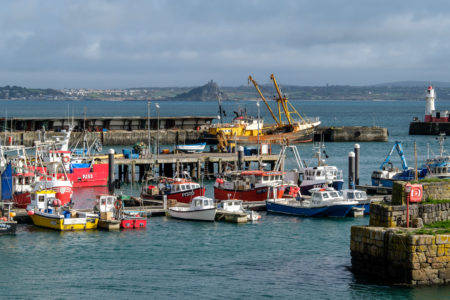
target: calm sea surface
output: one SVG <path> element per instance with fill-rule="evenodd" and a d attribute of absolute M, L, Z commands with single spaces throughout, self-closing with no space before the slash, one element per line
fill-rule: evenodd
<path fill-rule="evenodd" d="M 153 217 L 149 219 L 148 228 L 144 230 L 113 232 L 96 231 L 61 233 L 21 224 L 16 236 L 0 236 L 0 298 L 26 299 L 31 298 L 69 299 L 90 298 L 157 298 L 220 298 L 241 299 L 245 298 L 334 299 L 450 299 L 450 287 L 410 288 L 379 285 L 359 281 L 348 269 L 351 264 L 349 241 L 351 225 L 368 225 L 368 217 L 357 219 L 313 219 L 263 214 L 262 220 L 253 224 L 203 223 L 178 221 L 165 217 Z M 427 156 L 427 143 L 434 154 L 439 150 L 434 137 L 408 136 L 408 125 L 414 116 L 423 117 L 424 101 L 292 101 L 298 110 L 310 117 L 319 116 L 323 125 L 333 126 L 352 125 L 388 127 L 391 141 L 384 143 L 361 143 L 361 183 L 370 183 L 370 172 L 379 166 L 397 139 L 402 141 L 408 163 L 414 165 L 414 142 L 417 143 L 419 165 Z M 52 116 L 83 115 L 85 111 L 87 116 L 147 116 L 147 102 L 53 101 L 1 101 L 0 116 Z M 217 116 L 217 104 L 201 102 L 160 102 L 160 116 L 192 115 Z M 355 143 L 328 143 L 325 148 L 329 157 L 327 162 L 343 169 L 346 179 L 348 155 Z M 94 194 L 103 192 L 104 188 L 75 190 L 76 207 L 91 207 Z M 239 105 L 253 115 L 257 114 L 255 102 L 224 102 L 229 120 Z M 312 157 L 311 143 L 297 146 L 304 161 L 310 162 Z M 140 186 L 125 185 L 121 187 L 124 193 L 138 194 Z M 437 109 L 448 109 L 450 102 L 437 101 Z M 261 105 L 261 115 L 270 123 L 270 116 Z M 212 196 L 212 182 L 206 182 L 208 196 Z M 395 166 L 401 164 L 397 156 L 393 154 L 392 160 Z M 152 101 L 151 118 L 157 117 Z M 294 167 L 294 161 L 288 158 L 287 167 Z"/>

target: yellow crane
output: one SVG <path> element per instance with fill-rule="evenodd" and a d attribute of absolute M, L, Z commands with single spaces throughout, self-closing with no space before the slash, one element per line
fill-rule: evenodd
<path fill-rule="evenodd" d="M 277 124 L 277 127 L 282 127 L 288 125 L 291 127 L 293 126 L 295 122 L 292 117 L 292 114 L 297 114 L 302 121 L 306 122 L 302 116 L 298 112 L 288 100 L 287 97 L 283 96 L 281 91 L 275 78 L 274 74 L 270 74 L 270 78 L 273 82 L 279 98 L 274 98 L 277 102 L 278 112 L 278 118 L 276 117 L 265 98 L 259 88 L 258 84 L 253 80 L 252 75 L 247 79 L 253 83 L 260 96 L 266 105 Z M 288 124 L 283 124 L 282 117 L 283 112 L 286 117 L 286 121 L 287 119 Z"/>

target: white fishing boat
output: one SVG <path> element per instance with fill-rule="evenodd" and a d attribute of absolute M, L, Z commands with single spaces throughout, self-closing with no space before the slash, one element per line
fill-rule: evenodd
<path fill-rule="evenodd" d="M 247 221 L 257 221 L 261 219 L 261 215 L 254 211 L 250 210 L 245 210 L 243 207 L 243 201 L 241 200 L 234 199 L 230 199 L 228 200 L 222 200 L 218 205 L 218 210 L 221 210 L 225 212 L 232 213 L 238 213 L 245 214 L 247 217 Z"/>
<path fill-rule="evenodd" d="M 370 205 L 371 201 L 368 197 L 366 192 L 364 191 L 352 189 L 343 189 L 338 193 L 342 194 L 344 200 L 355 201 L 359 202 L 357 206 L 364 209 L 364 214 L 369 214 L 370 212 Z"/>
<path fill-rule="evenodd" d="M 216 214 L 217 210 L 213 199 L 203 196 L 199 196 L 194 198 L 191 202 L 189 207 L 181 206 L 177 206 L 168 208 L 168 213 L 171 217 L 179 219 L 189 220 L 204 221 L 214 221 Z"/>
<path fill-rule="evenodd" d="M 187 144 L 181 145 L 176 145 L 176 150 L 183 152 L 192 153 L 202 153 L 206 145 L 206 142 L 202 142 L 204 143 L 191 144 L 185 145 Z"/>

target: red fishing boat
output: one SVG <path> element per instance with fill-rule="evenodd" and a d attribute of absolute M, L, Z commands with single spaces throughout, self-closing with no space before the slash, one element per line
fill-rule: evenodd
<path fill-rule="evenodd" d="M 183 172 L 183 177 L 177 177 L 171 178 L 165 177 L 161 177 L 156 180 L 157 184 L 155 185 L 151 185 L 145 184 L 142 189 L 141 193 L 141 197 L 145 200 L 155 200 L 162 201 L 162 197 L 166 195 L 168 199 L 173 199 L 179 202 L 186 203 L 190 203 L 192 199 L 198 196 L 204 196 L 205 192 L 205 188 L 202 187 L 191 179 L 187 172 Z"/>
<path fill-rule="evenodd" d="M 228 172 L 221 178 L 217 178 L 214 187 L 214 198 L 218 200 L 239 199 L 245 202 L 250 201 L 266 201 L 269 192 L 269 197 L 273 197 L 271 189 L 268 187 L 278 187 L 277 192 L 279 198 L 284 194 L 285 185 L 283 185 L 283 172 L 277 171 L 247 170 L 249 171 L 242 171 Z"/>

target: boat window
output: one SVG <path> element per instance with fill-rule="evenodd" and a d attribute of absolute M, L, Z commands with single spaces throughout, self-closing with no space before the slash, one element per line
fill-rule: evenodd
<path fill-rule="evenodd" d="M 239 202 L 237 201 L 233 203 L 235 204 L 233 205 L 239 206 Z"/>
<path fill-rule="evenodd" d="M 331 197 L 336 198 L 334 197 L 338 197 L 338 196 L 337 192 L 330 192 Z"/>
<path fill-rule="evenodd" d="M 45 196 L 44 195 L 40 195 L 38 199 L 39 199 L 39 202 L 44 202 L 45 198 Z"/>
<path fill-rule="evenodd" d="M 313 200 L 321 200 L 321 197 L 319 193 L 314 193 L 312 197 Z"/>
<path fill-rule="evenodd" d="M 187 189 L 186 185 L 181 185 L 181 190 L 186 190 Z"/>
<path fill-rule="evenodd" d="M 195 202 L 195 206 L 200 206 L 201 204 L 201 200 L 198 200 L 198 198 Z"/>
<path fill-rule="evenodd" d="M 328 193 L 323 193 L 322 195 L 323 199 L 328 199 L 329 197 Z"/>
<path fill-rule="evenodd" d="M 365 191 L 362 191 L 361 194 L 362 199 L 363 198 L 367 198 L 367 195 Z"/>
<path fill-rule="evenodd" d="M 347 192 L 347 199 L 354 199 L 354 195 L 353 192 L 349 192 L 348 194 Z"/>
<path fill-rule="evenodd" d="M 108 197 L 108 204 L 111 205 L 114 203 L 115 198 L 113 197 Z"/>

